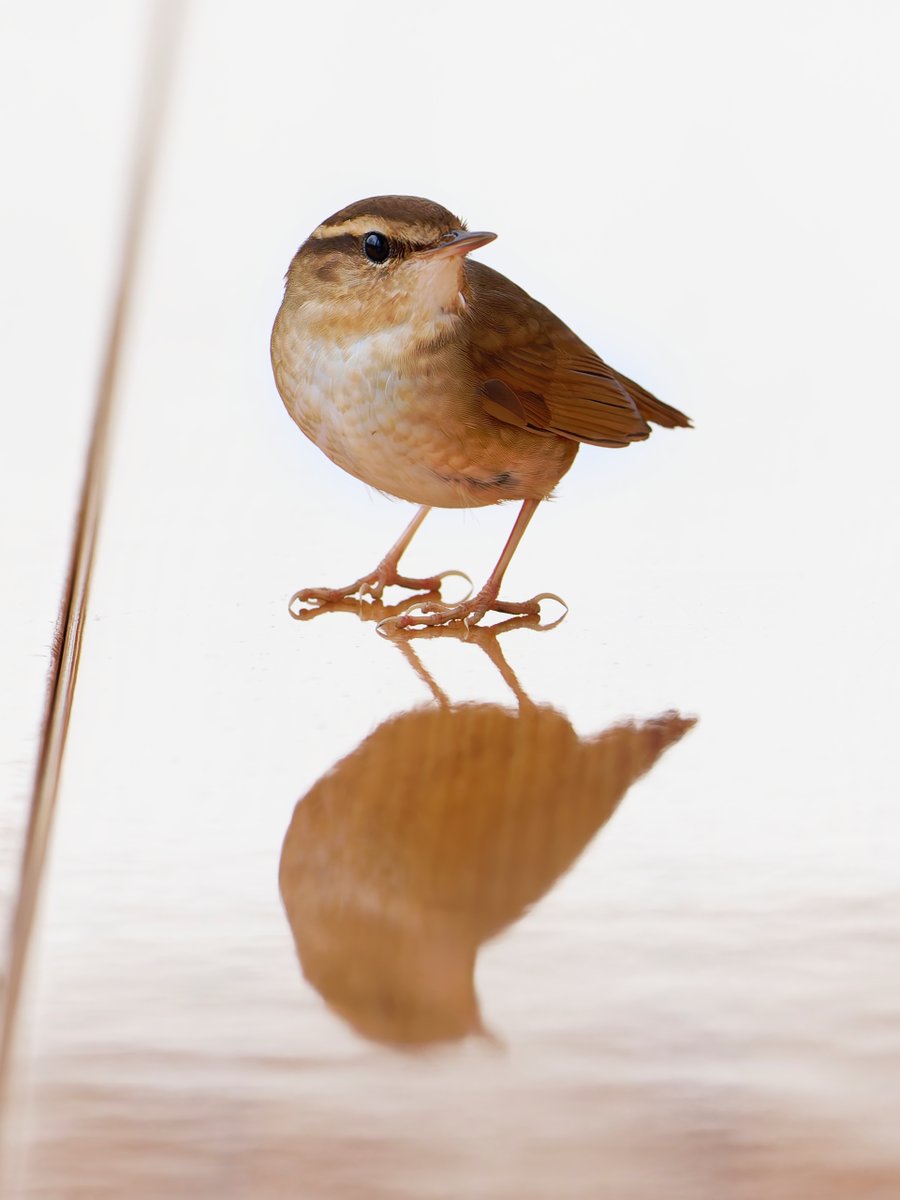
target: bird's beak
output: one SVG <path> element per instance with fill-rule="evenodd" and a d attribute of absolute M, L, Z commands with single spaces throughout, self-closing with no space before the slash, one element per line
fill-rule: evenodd
<path fill-rule="evenodd" d="M 459 255 L 464 255 L 494 240 L 498 236 L 492 232 L 472 232 L 464 230 L 455 230 L 446 235 L 438 246 L 420 252 L 422 257 L 441 258 Z"/>

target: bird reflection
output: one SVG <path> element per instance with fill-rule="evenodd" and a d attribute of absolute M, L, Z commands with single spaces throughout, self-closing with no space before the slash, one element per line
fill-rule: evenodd
<path fill-rule="evenodd" d="M 627 721 L 581 739 L 561 712 L 529 701 L 500 651 L 496 629 L 471 629 L 467 637 L 486 651 L 517 697 L 518 711 L 488 703 L 451 704 L 420 663 L 408 639 L 397 646 L 430 687 L 436 703 L 392 716 L 319 780 L 297 804 L 282 849 L 279 883 L 303 973 L 332 1009 L 365 1036 L 379 1042 L 411 1046 L 461 1038 L 483 1030 L 473 974 L 479 947 L 518 919 L 554 885 L 606 823 L 632 783 L 695 723 L 672 712 L 644 721 Z M 426 636 L 458 636 L 457 631 L 440 627 L 422 632 Z"/>

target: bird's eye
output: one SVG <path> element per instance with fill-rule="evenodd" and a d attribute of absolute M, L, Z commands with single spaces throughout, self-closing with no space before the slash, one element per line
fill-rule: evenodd
<path fill-rule="evenodd" d="M 363 239 L 363 250 L 367 258 L 374 263 L 379 264 L 384 263 L 389 257 L 391 253 L 391 245 L 387 237 L 377 232 L 369 232 Z"/>

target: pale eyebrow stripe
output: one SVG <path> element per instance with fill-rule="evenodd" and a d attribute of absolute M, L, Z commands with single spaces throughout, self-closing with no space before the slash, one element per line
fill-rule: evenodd
<path fill-rule="evenodd" d="M 370 232 L 378 232 L 402 241 L 417 242 L 421 240 L 422 227 L 413 223 L 392 220 L 390 231 L 385 229 L 384 219 L 374 215 L 364 215 L 347 219 L 339 224 L 329 225 L 320 225 L 312 234 L 310 240 L 322 241 L 349 235 L 361 237 Z"/>
<path fill-rule="evenodd" d="M 321 225 L 313 233 L 311 237 L 318 240 L 331 239 L 349 234 L 357 236 L 362 236 L 369 232 L 381 232 L 382 221 L 374 216 L 364 216 L 351 218 L 335 225 Z"/>

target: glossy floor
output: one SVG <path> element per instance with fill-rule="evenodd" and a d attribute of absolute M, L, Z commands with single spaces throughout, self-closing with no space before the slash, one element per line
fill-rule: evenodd
<path fill-rule="evenodd" d="M 470 68 L 494 66 L 493 112 L 528 64 L 551 64 L 556 91 L 516 90 L 525 111 L 507 130 L 509 163 L 524 162 L 544 130 L 542 176 L 496 170 L 497 146 L 473 137 L 463 164 L 434 143 L 429 110 L 454 95 L 460 129 L 479 115 L 438 17 L 406 9 L 412 45 L 439 48 L 386 76 L 374 70 L 361 7 L 334 16 L 196 5 L 189 13 L 119 400 L 119 419 L 63 777 L 7 1089 L 2 1182 L 9 1197 L 403 1197 L 894 1200 L 900 1189 L 900 896 L 895 751 L 897 695 L 895 412 L 885 398 L 894 356 L 885 281 L 894 278 L 896 178 L 874 149 L 893 112 L 888 27 L 810 11 L 748 30 L 722 24 L 714 6 L 671 17 L 605 10 L 603 29 L 570 12 L 519 27 L 519 59 L 510 62 L 504 20 L 480 11 Z M 557 590 L 572 608 L 558 628 L 390 642 L 376 636 L 370 608 L 291 620 L 286 601 L 296 586 L 337 581 L 373 564 L 409 515 L 343 476 L 304 441 L 281 411 L 266 362 L 266 337 L 293 245 L 322 217 L 358 195 L 395 189 L 435 195 L 503 236 L 482 255 L 550 302 L 614 363 L 693 415 L 697 425 L 620 454 L 586 450 L 531 526 L 507 577 L 510 596 Z M 41 529 L 3 544 L 25 588 L 4 631 L 21 702 L 4 729 L 4 763 L 19 762 L 7 844 L 18 846 L 45 664 L 90 402 L 56 405 L 81 438 L 53 431 L 3 495 L 23 508 L 40 492 Z M 431 515 L 410 550 L 410 569 L 488 572 L 514 516 L 506 509 Z M 354 129 L 364 88 L 372 128 L 405 111 L 417 164 L 385 163 L 379 139 L 361 138 L 352 162 L 336 152 L 332 122 Z M 144 6 L 98 8 L 92 18 L 123 64 L 139 61 Z M 604 229 L 594 241 L 556 218 L 582 194 L 594 196 Z M 336 88 L 327 56 L 296 59 L 315 40 L 344 47 L 354 88 Z M 866 181 L 869 213 L 847 232 L 857 195 L 835 160 Z M 607 142 L 600 165 L 571 154 L 600 122 Z M 596 73 L 596 39 L 614 22 L 619 53 Z M 88 297 L 102 313 L 109 277 L 98 265 Z M 107 135 L 125 165 L 127 122 Z M 630 89 L 638 62 L 656 100 Z"/>

